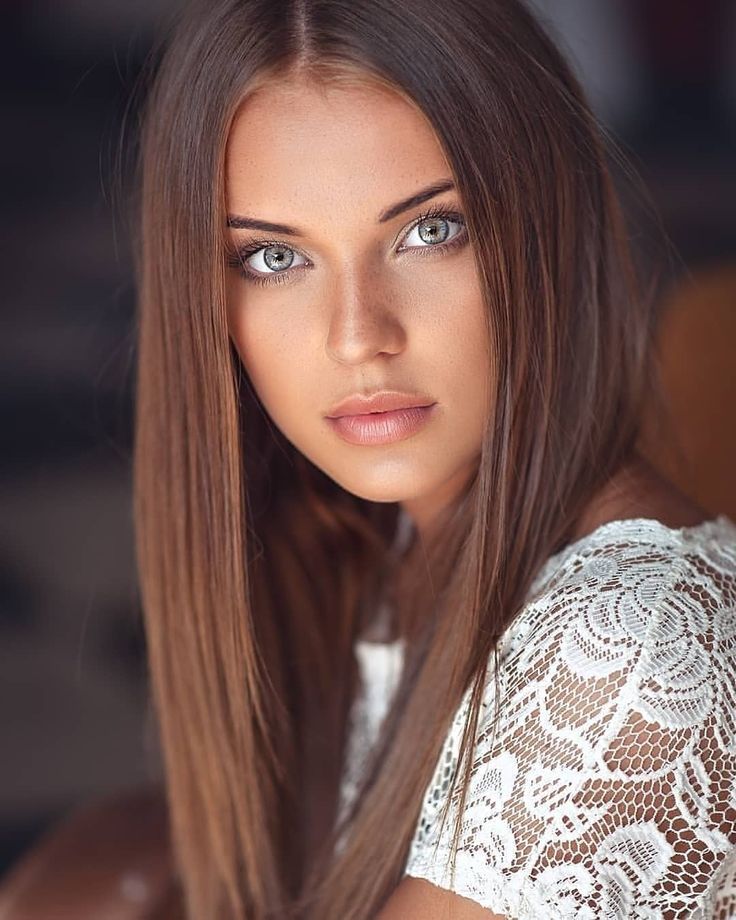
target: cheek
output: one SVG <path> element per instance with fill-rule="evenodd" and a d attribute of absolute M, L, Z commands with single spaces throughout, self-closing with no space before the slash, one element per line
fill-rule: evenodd
<path fill-rule="evenodd" d="M 229 311 L 229 333 L 253 389 L 271 417 L 277 422 L 288 418 L 298 403 L 299 381 L 307 371 L 303 366 L 305 351 L 298 329 L 274 322 L 268 314 L 255 308 L 246 311 L 241 304 Z"/>
<path fill-rule="evenodd" d="M 441 335 L 451 353 L 463 352 L 467 354 L 480 351 L 484 346 L 487 338 L 486 309 L 481 285 L 471 251 L 465 249 L 460 256 L 451 259 L 451 269 L 441 265 L 435 270 L 427 270 L 419 275 L 419 284 L 415 283 L 411 295 L 422 318 L 422 325 L 434 330 L 436 335 Z"/>
<path fill-rule="evenodd" d="M 274 341 L 274 330 L 270 329 L 266 316 L 253 309 L 250 303 L 247 308 L 243 301 L 243 297 L 241 293 L 230 296 L 228 311 L 228 324 L 230 336 L 240 357 L 241 362 L 253 387 L 262 399 L 262 391 L 269 381 L 279 377 L 275 372 L 279 353 Z"/>
<path fill-rule="evenodd" d="M 453 403 L 457 408 L 459 428 L 475 443 L 480 440 L 492 408 L 493 381 L 494 375 L 490 351 L 487 307 L 480 291 L 474 284 L 455 291 L 455 304 L 458 310 L 446 316 L 445 334 L 447 386 L 451 391 Z"/>
<path fill-rule="evenodd" d="M 437 344 L 445 354 L 445 363 L 457 385 L 476 395 L 491 375 L 490 348 L 487 309 L 481 292 L 476 283 L 467 280 L 442 294 L 436 294 L 438 307 L 436 334 L 442 340 Z"/>

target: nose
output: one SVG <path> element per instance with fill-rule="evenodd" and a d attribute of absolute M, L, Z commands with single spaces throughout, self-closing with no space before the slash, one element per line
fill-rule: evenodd
<path fill-rule="evenodd" d="M 364 274 L 360 280 L 356 275 L 344 276 L 336 283 L 331 294 L 333 301 L 329 314 L 329 327 L 327 331 L 325 346 L 328 356 L 333 360 L 343 364 L 362 364 L 381 354 L 397 354 L 405 347 L 406 332 L 390 293 L 380 284 L 376 284 L 374 272 Z"/>

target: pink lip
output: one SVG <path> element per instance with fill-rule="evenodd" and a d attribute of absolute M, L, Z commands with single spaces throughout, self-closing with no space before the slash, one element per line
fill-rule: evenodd
<path fill-rule="evenodd" d="M 376 412 L 334 417 L 327 416 L 326 421 L 341 438 L 349 443 L 361 445 L 379 445 L 404 440 L 418 432 L 430 419 L 434 412 L 436 402 L 431 405 L 408 407 L 382 412 Z"/>
<path fill-rule="evenodd" d="M 343 400 L 332 408 L 327 414 L 327 418 L 336 418 L 342 416 L 354 416 L 371 413 L 388 412 L 395 410 L 431 405 L 435 402 L 432 398 L 423 394 L 412 394 L 385 390 L 368 395 L 358 393 Z"/>

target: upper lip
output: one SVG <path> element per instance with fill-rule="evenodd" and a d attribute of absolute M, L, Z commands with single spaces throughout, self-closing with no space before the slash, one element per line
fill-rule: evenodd
<path fill-rule="evenodd" d="M 350 396 L 338 403 L 329 410 L 327 417 L 334 418 L 349 415 L 359 415 L 380 412 L 385 412 L 398 409 L 432 405 L 435 401 L 429 397 L 418 394 L 411 394 L 394 391 L 380 391 L 370 395 L 356 394 Z"/>

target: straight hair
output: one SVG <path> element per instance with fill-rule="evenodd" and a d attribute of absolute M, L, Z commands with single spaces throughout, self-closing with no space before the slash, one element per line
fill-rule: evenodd
<path fill-rule="evenodd" d="M 527 601 L 533 578 L 547 558 L 566 544 L 585 505 L 635 449 L 643 400 L 656 389 L 648 358 L 656 316 L 634 266 L 602 131 L 562 53 L 520 0 L 210 0 L 191 4 L 178 18 L 164 49 L 145 105 L 140 154 L 134 501 L 136 548 L 152 693 L 163 755 L 165 791 L 182 911 L 190 920 L 367 920 L 374 917 L 400 880 L 423 797 L 456 708 L 469 690 L 470 709 L 447 799 L 464 803 L 482 696 L 492 670 L 499 712 L 497 642 Z M 238 108 L 259 86 L 297 80 L 319 87 L 374 85 L 391 89 L 427 118 L 441 144 L 461 196 L 487 314 L 488 381 L 493 397 L 475 475 L 430 536 L 412 542 L 400 568 L 390 551 L 400 508 L 352 496 L 311 463 L 272 424 L 251 386 L 227 329 L 224 171 L 226 143 Z M 339 821 L 338 793 L 352 702 L 359 687 L 353 644 L 383 599 L 390 599 L 392 636 L 406 639 L 406 665 L 354 801 Z"/>

